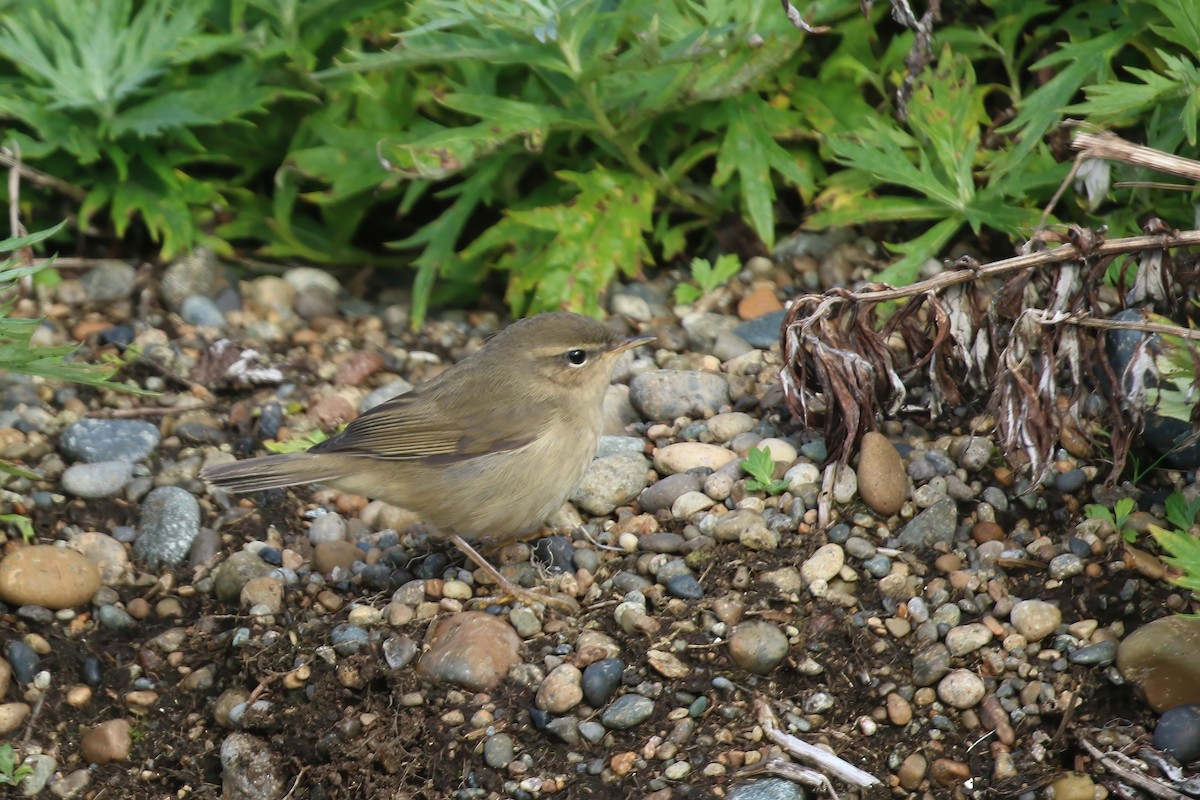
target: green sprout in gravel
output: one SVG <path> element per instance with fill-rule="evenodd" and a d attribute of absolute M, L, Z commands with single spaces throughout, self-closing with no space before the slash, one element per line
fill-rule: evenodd
<path fill-rule="evenodd" d="M 5 743 L 0 746 L 0 785 L 15 785 L 34 772 L 31 767 L 25 764 L 18 764 L 15 751 L 11 744 Z"/>
<path fill-rule="evenodd" d="M 775 463 L 768 449 L 755 447 L 748 452 L 746 458 L 741 461 L 740 465 L 745 472 L 750 475 L 751 479 L 746 481 L 745 486 L 750 491 L 764 491 L 772 495 L 782 493 L 787 487 L 789 483 L 785 480 L 773 480 Z"/>
<path fill-rule="evenodd" d="M 694 283 L 681 283 L 675 287 L 674 295 L 676 302 L 683 304 L 691 304 L 714 291 L 731 279 L 740 270 L 740 259 L 735 255 L 725 254 L 717 258 L 715 265 L 703 258 L 694 258 L 691 263 L 691 272 Z"/>
<path fill-rule="evenodd" d="M 1135 501 L 1131 498 L 1122 498 L 1117 500 L 1112 510 L 1101 504 L 1091 504 L 1084 507 L 1085 516 L 1089 519 L 1100 519 L 1109 521 L 1126 541 L 1132 543 L 1137 537 L 1136 531 L 1126 528 L 1129 517 L 1135 509 Z"/>

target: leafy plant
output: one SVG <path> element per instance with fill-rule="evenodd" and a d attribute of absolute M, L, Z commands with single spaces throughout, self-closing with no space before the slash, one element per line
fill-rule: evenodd
<path fill-rule="evenodd" d="M 773 479 L 775 464 L 769 449 L 754 447 L 749 450 L 745 459 L 740 462 L 742 469 L 752 477 L 744 483 L 749 491 L 764 491 L 770 494 L 779 494 L 787 488 L 788 482 L 782 479 L 778 480 Z"/>
<path fill-rule="evenodd" d="M 17 757 L 13 745 L 4 742 L 0 747 L 0 785 L 15 785 L 31 774 L 34 770 L 29 765 L 17 762 Z"/>
<path fill-rule="evenodd" d="M 1181 575 L 1171 579 L 1174 583 L 1200 593 L 1200 539 L 1190 533 L 1190 529 L 1200 514 L 1200 498 L 1194 498 L 1189 503 L 1179 492 L 1173 492 L 1165 501 L 1167 518 L 1175 530 L 1170 530 L 1152 525 L 1150 530 L 1157 543 L 1169 554 L 1165 560 L 1180 569 Z"/>
<path fill-rule="evenodd" d="M 1189 503 L 1180 492 L 1172 492 L 1165 501 L 1166 519 L 1179 530 L 1186 531 L 1195 523 L 1197 516 L 1200 512 L 1200 497 L 1195 497 Z"/>
<path fill-rule="evenodd" d="M 1090 519 L 1101 519 L 1106 520 L 1112 524 L 1114 529 L 1119 532 L 1125 540 L 1131 543 L 1136 540 L 1137 533 L 1126 526 L 1130 516 L 1137 506 L 1132 498 L 1125 497 L 1117 500 L 1112 510 L 1101 504 L 1090 504 L 1084 507 L 1085 516 Z"/>
<path fill-rule="evenodd" d="M 694 258 L 690 265 L 693 283 L 689 284 L 681 283 L 675 287 L 674 296 L 677 303 L 689 304 L 714 291 L 733 277 L 740 269 L 740 258 L 731 254 L 725 254 L 718 257 L 715 265 L 703 258 Z"/>

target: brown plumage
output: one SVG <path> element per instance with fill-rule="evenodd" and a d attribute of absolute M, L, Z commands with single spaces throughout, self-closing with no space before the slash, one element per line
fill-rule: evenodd
<path fill-rule="evenodd" d="M 507 542 L 535 529 L 564 502 L 594 456 L 600 433 L 603 400 L 618 355 L 629 348 L 652 341 L 652 337 L 623 338 L 589 317 L 568 313 L 547 313 L 514 323 L 493 337 L 481 348 L 430 381 L 363 414 L 341 432 L 304 453 L 273 455 L 205 468 L 200 477 L 234 491 L 244 492 L 318 482 L 413 510 L 450 537 L 486 570 L 494 572 L 464 540 Z"/>

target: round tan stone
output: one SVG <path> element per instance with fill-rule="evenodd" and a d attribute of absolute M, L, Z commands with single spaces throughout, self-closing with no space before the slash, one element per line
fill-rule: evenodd
<path fill-rule="evenodd" d="M 97 565 L 79 552 L 50 545 L 35 545 L 13 551 L 0 562 L 0 597 L 12 605 L 34 605 L 56 610 L 71 608 L 87 602 L 93 597 L 100 586 L 101 578 Z"/>
<path fill-rule="evenodd" d="M 122 719 L 114 719 L 100 724 L 85 733 L 80 742 L 80 748 L 84 760 L 91 764 L 102 765 L 115 761 L 123 761 L 128 758 L 132 743 L 129 721 Z"/>
<path fill-rule="evenodd" d="M 887 437 L 877 432 L 869 432 L 864 435 L 860 448 L 859 464 L 857 470 L 859 494 L 867 505 L 877 513 L 889 516 L 898 512 L 909 495 L 909 482 L 903 461 L 895 447 Z"/>
<path fill-rule="evenodd" d="M 355 562 L 366 558 L 366 554 L 353 543 L 346 541 L 329 541 L 319 543 L 314 547 L 312 559 L 313 570 L 322 574 L 326 574 L 338 567 L 350 569 Z"/>
<path fill-rule="evenodd" d="M 653 455 L 654 467 L 660 474 L 671 474 L 683 472 L 699 467 L 706 467 L 714 471 L 737 458 L 737 454 L 730 450 L 717 445 L 697 442 L 680 442 L 657 449 Z"/>

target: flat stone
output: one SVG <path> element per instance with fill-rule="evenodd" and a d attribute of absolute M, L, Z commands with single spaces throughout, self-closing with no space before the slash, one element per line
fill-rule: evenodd
<path fill-rule="evenodd" d="M 661 474 L 683 473 L 693 469 L 702 468 L 716 470 L 737 459 L 737 454 L 730 450 L 717 445 L 695 442 L 680 442 L 656 449 L 653 458 L 654 468 Z"/>
<path fill-rule="evenodd" d="M 650 699 L 638 694 L 627 694 L 616 699 L 601 715 L 601 723 L 610 730 L 627 730 L 633 728 L 649 719 L 654 714 L 654 702 Z"/>
<path fill-rule="evenodd" d="M 76 607 L 91 600 L 101 585 L 100 570 L 94 562 L 75 550 L 48 545 L 34 545 L 12 551 L 0 561 L 0 598 L 15 606 L 32 605 L 58 610 Z"/>
<path fill-rule="evenodd" d="M 900 547 L 910 550 L 933 546 L 938 543 L 951 543 L 958 521 L 958 513 L 956 501 L 946 498 L 938 501 L 912 519 L 899 534 L 898 541 Z"/>
<path fill-rule="evenodd" d="M 721 373 L 684 370 L 654 370 L 639 374 L 630 383 L 630 399 L 634 406 L 649 420 L 667 422 L 683 416 L 702 418 L 717 413 L 721 406 L 730 403 L 728 380 Z"/>
<path fill-rule="evenodd" d="M 431 625 L 425 639 L 425 649 L 417 663 L 417 672 L 426 679 L 438 683 L 451 683 L 475 691 L 489 691 L 497 687 L 510 668 L 521 662 L 519 652 L 521 641 L 516 632 L 508 622 L 495 616 L 480 611 L 464 611 L 439 620 Z"/>
<path fill-rule="evenodd" d="M 157 448 L 162 438 L 156 426 L 140 420 L 98 419 L 83 419 L 66 427 L 59 438 L 58 445 L 63 454 L 74 460 L 89 463 L 108 461 L 120 461 L 135 462 L 145 459 Z"/>
<path fill-rule="evenodd" d="M 582 479 L 570 496 L 571 501 L 588 513 L 597 516 L 609 516 L 616 508 L 629 504 L 646 488 L 649 461 L 639 452 L 622 452 L 594 459 L 588 467 Z"/>
<path fill-rule="evenodd" d="M 195 497 L 185 490 L 174 486 L 162 486 L 151 491 L 142 502 L 138 537 L 134 544 L 134 555 L 153 569 L 162 566 L 177 566 L 187 557 L 192 544 L 199 532 L 200 514 L 199 505 Z"/>
<path fill-rule="evenodd" d="M 777 667 L 787 656 L 789 649 L 788 639 L 778 626 L 766 621 L 753 621 L 738 624 L 728 639 L 729 656 L 737 668 L 758 674 L 767 674 Z"/>
<path fill-rule="evenodd" d="M 74 464 L 66 469 L 61 476 L 62 489 L 67 493 L 79 497 L 95 499 L 117 496 L 132 478 L 133 466 L 129 461 L 105 461 L 103 462 Z"/>
<path fill-rule="evenodd" d="M 684 472 L 669 475 L 649 486 L 641 492 L 638 501 L 643 511 L 653 514 L 659 511 L 670 509 L 678 497 L 688 492 L 701 491 L 704 482 L 696 475 Z"/>

